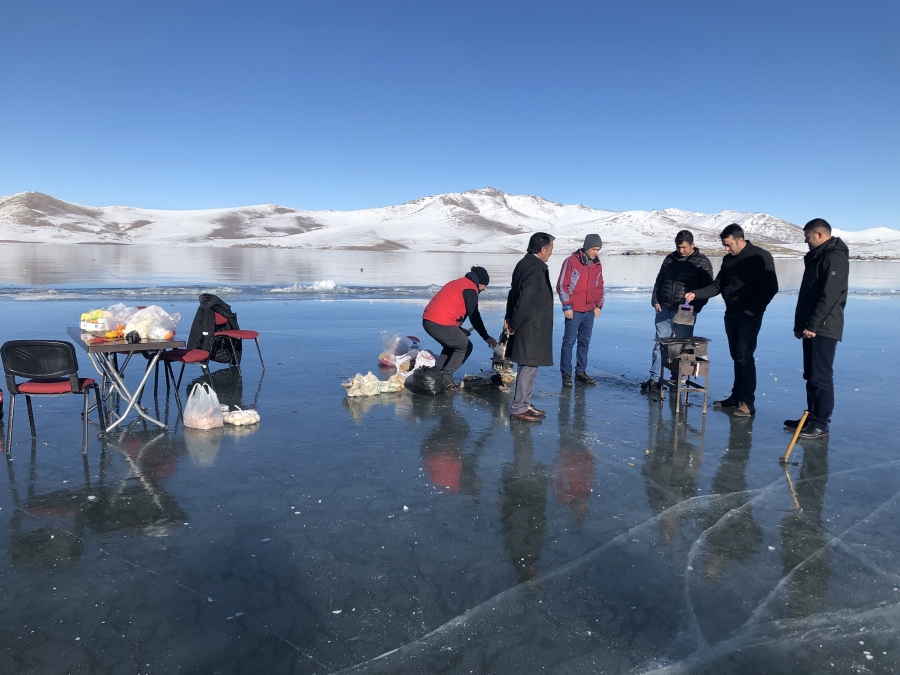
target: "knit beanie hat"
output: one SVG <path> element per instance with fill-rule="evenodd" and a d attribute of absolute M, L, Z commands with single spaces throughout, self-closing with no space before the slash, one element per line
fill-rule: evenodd
<path fill-rule="evenodd" d="M 478 278 L 478 283 L 483 284 L 486 286 L 489 284 L 490 278 L 488 273 L 486 269 L 482 267 L 478 266 L 473 266 L 470 271 Z"/>
<path fill-rule="evenodd" d="M 581 248 L 585 251 L 595 247 L 599 247 L 602 248 L 602 241 L 601 237 L 597 234 L 588 234 L 585 238 L 583 247 Z"/>

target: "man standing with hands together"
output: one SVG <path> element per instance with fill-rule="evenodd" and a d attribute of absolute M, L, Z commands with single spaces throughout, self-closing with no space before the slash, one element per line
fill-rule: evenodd
<path fill-rule="evenodd" d="M 590 234 L 585 237 L 583 248 L 577 250 L 565 260 L 562 266 L 556 287 L 563 309 L 565 321 L 565 329 L 561 347 L 560 366 L 563 387 L 572 387 L 572 350 L 577 340 L 577 358 L 575 372 L 575 380 L 589 385 L 596 382 L 586 374 L 588 354 L 594 319 L 600 315 L 604 300 L 604 284 L 599 253 L 602 247 L 602 238 L 596 234 Z"/>
<path fill-rule="evenodd" d="M 796 306 L 794 328 L 795 337 L 802 340 L 803 356 L 803 376 L 806 382 L 808 416 L 800 435 L 802 439 L 826 438 L 830 433 L 831 416 L 834 408 L 834 392 L 833 369 L 837 343 L 843 338 L 844 312 L 848 294 L 849 272 L 849 249 L 839 237 L 833 237 L 831 225 L 823 219 L 817 218 L 804 225 L 804 237 L 810 251 L 804 257 L 805 268 Z M 799 420 L 784 420 L 785 428 L 793 432 L 799 424 Z"/>

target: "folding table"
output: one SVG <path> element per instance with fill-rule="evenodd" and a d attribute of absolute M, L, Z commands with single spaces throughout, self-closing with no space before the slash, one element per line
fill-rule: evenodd
<path fill-rule="evenodd" d="M 167 428 L 165 424 L 149 415 L 139 402 L 142 391 L 163 350 L 185 347 L 185 342 L 181 340 L 153 341 L 146 340 L 136 343 L 130 343 L 121 338 L 91 344 L 90 340 L 97 335 L 82 332 L 79 327 L 68 327 L 67 333 L 87 354 L 103 378 L 103 390 L 111 392 L 115 390 L 128 404 L 123 414 L 118 415 L 107 405 L 107 418 L 109 425 L 104 431 L 108 433 L 125 420 L 129 413 L 133 410 L 142 418 L 162 428 Z M 124 382 L 123 374 L 132 356 L 138 352 L 154 352 L 139 384 L 133 393 L 129 391 Z M 121 369 L 115 360 L 118 354 L 127 355 Z"/>

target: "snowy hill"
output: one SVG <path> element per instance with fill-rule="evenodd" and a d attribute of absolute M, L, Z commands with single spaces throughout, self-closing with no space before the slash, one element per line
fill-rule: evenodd
<path fill-rule="evenodd" d="M 618 212 L 595 209 L 584 205 L 563 205 L 535 196 L 510 195 L 491 188 L 423 197 L 400 205 L 353 211 L 303 211 L 272 204 L 222 209 L 167 211 L 122 206 L 92 207 L 69 203 L 35 191 L 0 198 L 0 242 L 90 243 L 197 246 L 434 251 L 524 252 L 530 234 L 541 229 L 555 235 L 561 248 L 575 250 L 588 232 L 596 232 L 603 236 L 605 253 L 636 254 L 672 251 L 674 234 L 682 228 L 692 229 L 699 244 L 710 253 L 721 252 L 718 234 L 727 223 L 738 222 L 751 239 L 782 255 L 794 255 L 805 250 L 801 228 L 768 214 L 727 211 L 710 215 L 674 209 Z M 890 250 L 889 257 L 900 257 L 900 233 L 887 227 L 858 233 L 842 233 L 849 243 L 856 240 L 868 250 Z"/>

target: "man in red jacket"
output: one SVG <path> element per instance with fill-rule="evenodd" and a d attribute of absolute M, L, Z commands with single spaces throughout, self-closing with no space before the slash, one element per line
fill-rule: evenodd
<path fill-rule="evenodd" d="M 560 365 L 563 387 L 572 387 L 572 350 L 577 340 L 577 358 L 575 372 L 575 379 L 586 384 L 592 384 L 596 382 L 586 374 L 588 354 L 594 319 L 600 315 L 604 300 L 604 286 L 599 252 L 602 247 L 601 237 L 596 234 L 588 234 L 585 239 L 583 247 L 575 252 L 564 261 L 557 283 L 557 291 L 563 307 L 565 322 L 565 330 L 561 348 Z"/>
<path fill-rule="evenodd" d="M 443 372 L 446 387 L 450 389 L 457 388 L 452 375 L 468 358 L 473 348 L 467 333 L 460 328 L 466 317 L 470 318 L 473 327 L 492 350 L 498 343 L 487 333 L 478 308 L 478 294 L 486 288 L 489 282 L 488 272 L 482 267 L 475 266 L 463 277 L 450 282 L 441 288 L 425 308 L 423 315 L 423 329 L 443 347 L 441 354 L 436 363 L 436 367 Z"/>

